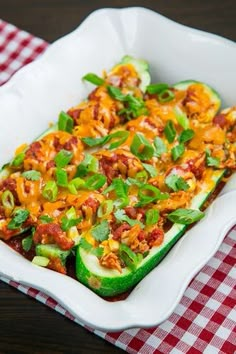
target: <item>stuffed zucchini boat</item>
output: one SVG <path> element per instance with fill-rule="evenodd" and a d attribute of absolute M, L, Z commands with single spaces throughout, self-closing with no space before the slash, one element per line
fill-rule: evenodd
<path fill-rule="evenodd" d="M 105 297 L 120 294 L 131 289 L 151 270 L 156 266 L 183 234 L 188 226 L 204 217 L 204 212 L 200 210 L 223 177 L 235 169 L 236 108 L 230 108 L 218 114 L 221 102 L 219 95 L 207 84 L 196 81 L 184 81 L 171 86 L 166 83 L 150 83 L 149 67 L 145 61 L 126 56 L 115 67 L 101 77 L 93 73 L 86 74 L 82 79 L 96 86 L 85 101 L 60 114 L 57 123 L 31 144 L 20 146 L 11 162 L 2 168 L 0 187 L 0 238 L 37 265 L 49 268 L 61 273 L 71 275 L 68 264 L 72 262 L 77 279 L 98 294 Z"/>

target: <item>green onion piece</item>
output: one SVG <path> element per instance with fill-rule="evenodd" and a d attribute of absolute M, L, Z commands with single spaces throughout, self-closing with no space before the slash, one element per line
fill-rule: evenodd
<path fill-rule="evenodd" d="M 189 120 L 186 114 L 177 106 L 173 108 L 174 112 L 174 113 L 178 123 L 182 126 L 185 130 L 189 128 Z"/>
<path fill-rule="evenodd" d="M 7 228 L 10 230 L 14 230 L 20 228 L 25 221 L 26 221 L 30 214 L 28 210 L 24 209 L 18 209 L 14 212 L 13 217 L 8 224 Z"/>
<path fill-rule="evenodd" d="M 114 215 L 117 221 L 122 222 L 127 222 L 130 226 L 139 225 L 142 229 L 144 228 L 144 224 L 138 220 L 129 218 L 126 214 L 124 210 L 122 209 L 118 209 L 115 213 L 114 211 Z"/>
<path fill-rule="evenodd" d="M 72 133 L 74 125 L 74 121 L 73 120 L 68 114 L 63 111 L 61 111 L 60 115 L 59 113 L 58 126 L 58 130 L 63 131 L 65 131 L 69 133 Z"/>
<path fill-rule="evenodd" d="M 142 164 L 143 166 L 148 173 L 149 173 L 150 177 L 155 177 L 157 176 L 157 172 L 156 168 L 149 164 L 143 163 Z"/>
<path fill-rule="evenodd" d="M 143 160 L 148 160 L 152 158 L 154 153 L 154 149 L 152 145 L 150 143 L 144 136 L 144 135 L 140 133 L 136 133 L 138 134 L 135 134 L 132 142 L 130 148 L 131 152 L 140 159 Z"/>
<path fill-rule="evenodd" d="M 53 221 L 53 218 L 52 218 L 47 215 L 41 215 L 39 218 L 40 221 L 42 221 L 42 223 L 49 223 Z"/>
<path fill-rule="evenodd" d="M 81 217 L 77 218 L 68 218 L 67 216 L 63 216 L 61 220 L 61 229 L 64 231 L 68 231 L 71 227 L 76 226 L 80 223 L 82 219 Z"/>
<path fill-rule="evenodd" d="M 186 191 L 189 187 L 188 183 L 180 176 L 173 174 L 171 175 L 169 175 L 165 180 L 165 184 L 175 192 L 182 190 Z"/>
<path fill-rule="evenodd" d="M 213 157 L 212 158 L 211 153 L 209 149 L 206 149 L 206 162 L 207 166 L 212 167 L 219 167 L 220 163 L 220 159 L 217 157 Z"/>
<path fill-rule="evenodd" d="M 41 173 L 39 171 L 33 170 L 29 170 L 22 173 L 23 178 L 24 177 L 28 180 L 35 181 L 39 180 L 41 176 Z"/>
<path fill-rule="evenodd" d="M 168 215 L 167 218 L 174 223 L 177 223 L 187 225 L 191 224 L 203 218 L 205 214 L 202 212 L 198 210 L 192 209 L 180 209 L 182 208 L 178 209 Z"/>
<path fill-rule="evenodd" d="M 108 223 L 107 220 L 103 220 L 101 223 L 93 227 L 91 231 L 92 236 L 98 241 L 102 241 L 101 242 L 107 239 L 110 233 L 110 228 Z"/>
<path fill-rule="evenodd" d="M 167 89 L 163 91 L 159 94 L 158 95 L 158 101 L 162 103 L 168 102 L 174 99 L 175 97 L 175 96 L 174 92 L 168 89 Z"/>
<path fill-rule="evenodd" d="M 71 160 L 73 156 L 73 153 L 69 151 L 62 149 L 57 154 L 54 159 L 55 162 L 57 167 L 60 168 L 64 168 Z"/>
<path fill-rule="evenodd" d="M 112 86 L 108 85 L 107 88 L 109 95 L 113 98 L 119 101 L 125 101 L 126 99 L 126 95 L 123 94 L 119 88 Z"/>
<path fill-rule="evenodd" d="M 191 129 L 187 129 L 183 131 L 182 132 L 179 137 L 178 139 L 180 143 L 185 143 L 193 138 L 195 134 L 193 130 Z"/>
<path fill-rule="evenodd" d="M 84 76 L 83 76 L 82 80 L 87 81 L 97 86 L 100 86 L 104 84 L 105 83 L 104 79 L 100 78 L 100 77 L 93 73 L 89 73 Z"/>
<path fill-rule="evenodd" d="M 111 214 L 111 213 L 113 210 L 113 201 L 108 199 L 104 201 L 103 201 L 100 205 L 97 212 L 97 216 L 100 218 L 102 217 L 106 217 Z"/>
<path fill-rule="evenodd" d="M 82 141 L 87 145 L 91 147 L 102 145 L 106 144 L 109 139 L 109 135 L 106 136 L 97 138 L 89 137 L 81 138 Z"/>
<path fill-rule="evenodd" d="M 86 176 L 89 172 L 98 172 L 99 164 L 97 159 L 93 156 L 89 154 L 85 154 L 84 160 L 77 166 L 77 169 L 74 177 L 82 177 Z"/>
<path fill-rule="evenodd" d="M 14 158 L 10 164 L 11 167 L 18 167 L 22 165 L 25 157 L 25 153 L 23 152 L 21 153 L 20 153 L 14 157 Z"/>
<path fill-rule="evenodd" d="M 35 256 L 32 261 L 32 263 L 38 266 L 45 267 L 47 267 L 50 261 L 47 257 L 39 256 Z"/>
<path fill-rule="evenodd" d="M 158 83 L 154 84 L 151 84 L 147 86 L 146 91 L 150 94 L 159 94 L 164 91 L 168 89 L 169 85 L 165 83 Z"/>
<path fill-rule="evenodd" d="M 141 115 L 145 115 L 148 114 L 148 111 L 145 105 L 145 103 L 141 98 L 132 96 L 133 95 L 128 95 L 127 94 L 126 99 L 128 106 L 127 113 L 128 118 L 131 115 L 136 118 L 137 117 Z M 123 113 L 125 113 L 126 115 L 126 110 L 125 108 Z"/>
<path fill-rule="evenodd" d="M 157 200 L 161 200 L 168 199 L 169 195 L 168 193 L 163 193 L 157 188 L 149 184 L 145 184 L 140 188 L 138 192 L 139 202 L 136 206 L 142 206 L 153 202 Z"/>
<path fill-rule="evenodd" d="M 106 188 L 103 192 L 103 194 L 106 194 L 113 190 L 115 191 L 116 195 L 118 198 L 114 203 L 113 205 L 121 208 L 126 206 L 129 204 L 128 191 L 128 185 L 120 178 L 114 178 L 110 186 Z"/>
<path fill-rule="evenodd" d="M 71 208 L 67 210 L 66 215 L 68 219 L 75 219 L 76 217 L 76 211 L 74 207 L 72 206 Z"/>
<path fill-rule="evenodd" d="M 60 168 L 56 168 L 55 174 L 56 176 L 56 182 L 58 186 L 63 187 L 67 187 L 68 185 L 68 178 L 66 170 Z"/>
<path fill-rule="evenodd" d="M 138 172 L 135 176 L 135 180 L 136 180 L 141 183 L 144 184 L 146 183 L 148 179 L 148 175 L 146 171 L 145 170 Z"/>
<path fill-rule="evenodd" d="M 137 267 L 137 265 L 141 262 L 143 258 L 141 254 L 137 254 L 132 251 L 128 246 L 122 243 L 121 242 L 119 249 L 119 255 L 122 260 L 128 268 L 130 268 L 133 272 Z"/>
<path fill-rule="evenodd" d="M 84 187 L 85 183 L 86 182 L 82 179 L 78 177 L 77 177 L 73 179 L 68 183 L 68 186 L 67 186 L 71 194 L 77 194 L 77 190 Z"/>
<path fill-rule="evenodd" d="M 146 213 L 146 225 L 148 226 L 153 225 L 157 223 L 159 218 L 159 211 L 156 209 L 149 209 Z"/>
<path fill-rule="evenodd" d="M 166 124 L 164 129 L 164 133 L 169 143 L 172 143 L 174 140 L 176 135 L 176 131 L 173 123 L 170 119 Z"/>
<path fill-rule="evenodd" d="M 33 242 L 33 240 L 32 235 L 27 236 L 26 238 L 22 239 L 22 247 L 25 252 L 29 252 L 32 246 Z"/>
<path fill-rule="evenodd" d="M 85 183 L 84 188 L 86 188 L 90 190 L 96 190 L 102 187 L 106 182 L 107 181 L 106 176 L 97 173 L 88 178 Z"/>
<path fill-rule="evenodd" d="M 118 131 L 116 132 L 107 136 L 109 136 L 109 141 L 112 140 L 114 140 L 114 142 L 112 142 L 108 148 L 110 150 L 118 147 L 124 143 L 127 139 L 129 135 L 129 132 L 127 131 Z"/>
<path fill-rule="evenodd" d="M 9 211 L 12 211 L 13 210 L 15 205 L 14 198 L 14 197 L 11 191 L 7 190 L 5 190 L 2 194 L 1 198 L 2 204 L 5 209 Z"/>
<path fill-rule="evenodd" d="M 154 156 L 159 157 L 164 153 L 167 152 L 167 148 L 165 144 L 161 138 L 159 137 L 155 137 L 154 142 L 154 146 L 155 150 L 154 152 Z"/>
<path fill-rule="evenodd" d="M 81 237 L 79 244 L 79 246 L 85 250 L 85 251 L 89 251 L 94 247 L 83 237 Z"/>
<path fill-rule="evenodd" d="M 181 144 L 174 146 L 171 150 L 172 158 L 175 162 L 177 160 L 184 154 L 185 148 L 183 144 Z"/>
<path fill-rule="evenodd" d="M 42 194 L 44 198 L 51 202 L 55 202 L 57 198 L 58 190 L 58 189 L 57 185 L 55 181 L 48 181 L 45 185 L 43 189 Z"/>

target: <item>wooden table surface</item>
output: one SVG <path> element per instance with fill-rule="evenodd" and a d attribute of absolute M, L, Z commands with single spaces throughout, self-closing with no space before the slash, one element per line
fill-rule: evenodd
<path fill-rule="evenodd" d="M 0 0 L 0 17 L 33 34 L 51 42 L 76 28 L 87 15 L 96 9 L 104 7 L 144 6 L 154 10 L 174 20 L 187 25 L 224 36 L 232 40 L 236 41 L 236 0 L 230 0 L 200 0 L 196 1 L 188 0 L 150 0 L 146 1 L 118 0 L 108 1 L 52 0 Z M 110 353 L 117 354 L 123 351 L 106 342 L 54 311 L 5 284 L 0 281 L 0 354 L 31 353 L 35 354 L 87 353 Z"/>

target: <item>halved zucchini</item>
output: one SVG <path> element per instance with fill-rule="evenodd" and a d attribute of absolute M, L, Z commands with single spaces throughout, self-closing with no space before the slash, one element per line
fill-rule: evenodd
<path fill-rule="evenodd" d="M 69 255 L 71 254 L 71 250 L 61 250 L 57 245 L 53 244 L 37 244 L 35 248 L 36 256 L 40 256 L 45 257 L 51 259 L 60 259 L 62 265 L 65 265 L 66 260 Z"/>
<path fill-rule="evenodd" d="M 193 100 L 198 100 L 198 101 L 203 104 L 201 106 L 207 105 L 205 107 L 206 111 L 204 113 L 204 122 L 208 122 L 212 120 L 219 110 L 221 105 L 221 99 L 219 95 L 213 88 L 206 84 L 198 81 L 192 80 L 185 80 L 187 81 L 182 81 L 173 85 L 174 88 L 178 90 L 186 91 L 187 98 L 189 93 L 190 97 L 192 92 L 193 94 Z M 194 109 L 196 109 L 195 106 Z"/>
<path fill-rule="evenodd" d="M 98 258 L 90 253 L 80 246 L 78 246 L 76 256 L 76 275 L 79 281 L 93 290 L 97 294 L 105 297 L 108 296 L 112 296 L 120 294 L 132 288 L 160 262 L 184 233 L 186 229 L 186 225 L 174 224 L 170 230 L 165 235 L 164 241 L 161 246 L 153 247 L 150 252 L 137 267 L 134 271 L 133 271 L 126 267 L 122 269 L 122 273 L 102 267 L 99 263 Z M 199 209 L 208 198 L 222 178 L 224 174 L 224 170 L 218 170 L 213 172 L 211 179 L 212 185 L 211 183 L 212 188 L 203 190 L 193 198 L 190 208 L 195 209 Z"/>

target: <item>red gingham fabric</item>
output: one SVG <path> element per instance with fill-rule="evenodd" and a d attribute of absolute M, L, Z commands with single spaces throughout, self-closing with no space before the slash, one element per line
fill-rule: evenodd
<path fill-rule="evenodd" d="M 149 329 L 137 328 L 114 333 L 106 333 L 85 327 L 89 330 L 130 353 L 150 354 L 155 353 L 173 354 L 187 353 L 191 354 L 212 353 L 222 353 L 231 354 L 236 353 L 236 266 L 236 226 L 226 237 L 219 250 L 215 255 L 190 283 L 183 296 L 181 301 L 171 316 L 163 323 L 157 327 Z M 0 84 L 6 82 L 14 72 L 40 55 L 47 48 L 47 43 L 42 40 L 16 28 L 12 25 L 0 20 Z M 81 325 L 83 325 L 59 304 L 53 299 L 35 289 L 26 287 L 2 276 L 1 280 L 43 303 Z"/>

